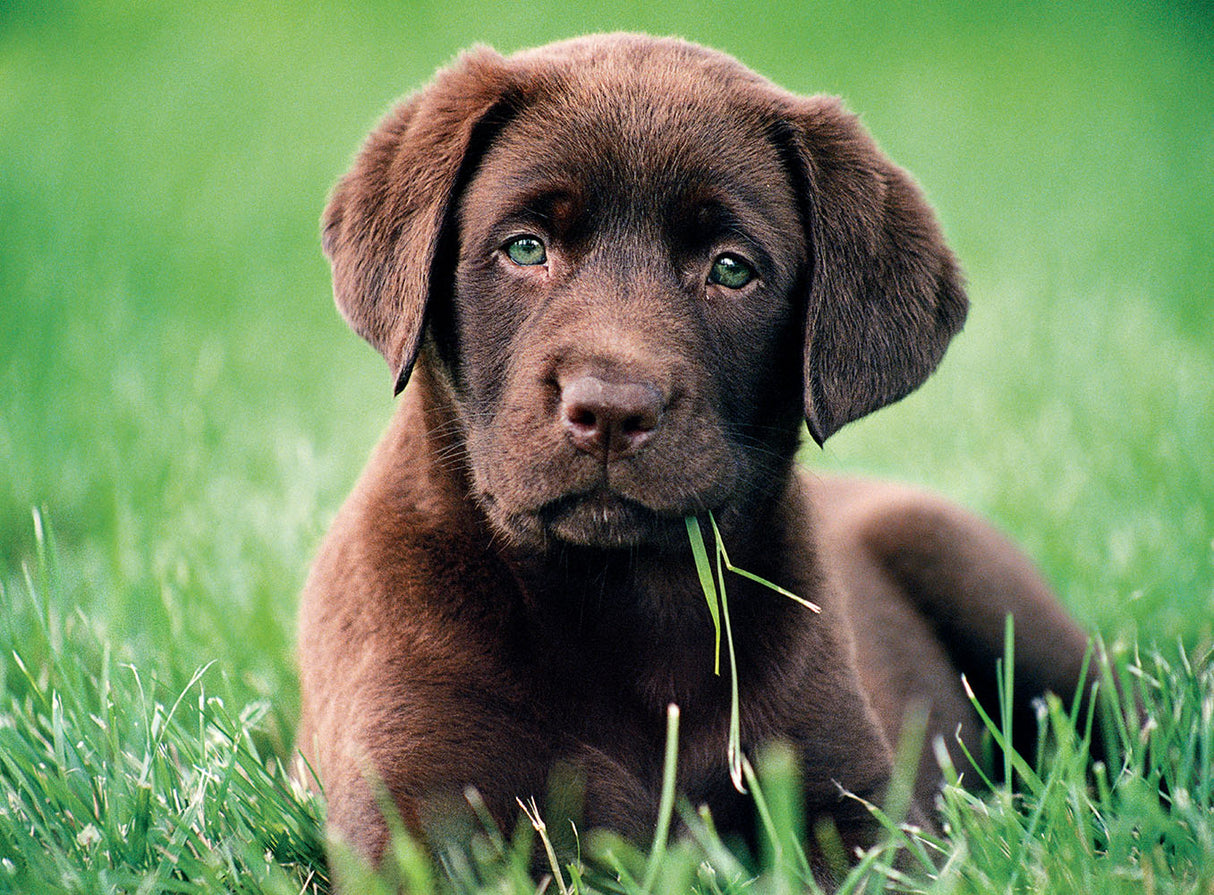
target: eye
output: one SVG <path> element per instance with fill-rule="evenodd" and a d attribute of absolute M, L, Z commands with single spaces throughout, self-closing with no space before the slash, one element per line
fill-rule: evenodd
<path fill-rule="evenodd" d="M 521 266 L 535 266 L 544 264 L 547 260 L 546 250 L 542 241 L 534 236 L 524 235 L 511 240 L 505 247 L 505 252 L 512 262 Z"/>
<path fill-rule="evenodd" d="M 740 289 L 752 281 L 756 274 L 751 265 L 739 256 L 731 253 L 724 253 L 716 258 L 713 263 L 708 278 L 708 282 L 732 289 Z"/>

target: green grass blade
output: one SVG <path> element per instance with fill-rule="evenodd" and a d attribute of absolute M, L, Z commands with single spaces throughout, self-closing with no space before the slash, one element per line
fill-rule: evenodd
<path fill-rule="evenodd" d="M 697 517 L 688 515 L 685 520 L 700 586 L 705 597 L 714 627 L 715 644 L 714 649 L 714 674 L 720 675 L 721 631 L 721 620 L 716 586 L 701 529 Z"/>
<path fill-rule="evenodd" d="M 714 515 L 710 512 L 709 517 L 713 530 L 718 550 L 726 568 L 733 573 L 759 584 L 802 605 L 816 613 L 821 613 L 821 607 L 816 604 L 797 595 L 787 589 L 751 572 L 736 566 L 729 559 L 724 541 L 719 531 Z"/>
<path fill-rule="evenodd" d="M 544 848 L 546 856 L 560 895 L 570 895 L 570 891 L 566 885 L 558 858 L 547 832 L 547 828 L 534 798 L 527 802 L 519 798 L 517 803 L 539 837 Z"/>
<path fill-rule="evenodd" d="M 803 598 L 784 588 L 758 575 L 736 566 L 731 565 L 726 560 L 726 568 L 731 572 L 761 585 L 775 592 L 800 604 L 814 613 L 821 613 L 821 608 L 818 604 Z"/>
<path fill-rule="evenodd" d="M 1013 748 L 1009 738 L 1005 736 L 998 723 L 987 712 L 978 700 L 971 687 L 966 676 L 962 675 L 962 685 L 967 697 L 996 744 L 1003 750 L 1007 766 L 1014 769 L 1031 791 L 1039 793 L 1043 785 L 1041 779 L 1023 758 Z M 967 751 L 967 757 L 974 763 L 975 759 Z M 1010 776 L 1007 780 L 1010 786 Z M 988 780 L 986 785 L 991 785 Z"/>
<path fill-rule="evenodd" d="M 1013 762 L 1010 745 L 1013 741 L 1014 679 L 1014 619 L 1012 614 L 1008 613 L 1005 618 L 1004 655 L 1001 668 L 997 663 L 996 669 L 997 689 L 1000 695 L 1001 732 L 1005 740 L 1003 751 L 1004 779 L 1008 786 L 1012 785 Z"/>
<path fill-rule="evenodd" d="M 666 855 L 674 806 L 677 781 L 678 735 L 679 715 L 678 706 L 672 703 L 668 706 L 665 754 L 663 768 L 663 779 L 657 824 L 650 853 L 642 883 L 642 892 L 647 894 L 652 891 Z"/>
<path fill-rule="evenodd" d="M 740 705 L 738 667 L 735 650 L 727 594 L 722 567 L 723 555 L 718 549 L 717 558 L 717 571 L 719 578 L 719 595 L 728 657 L 730 668 L 730 705 L 727 756 L 731 780 L 735 789 L 740 793 L 746 793 L 742 763 L 743 759 L 740 728 Z"/>

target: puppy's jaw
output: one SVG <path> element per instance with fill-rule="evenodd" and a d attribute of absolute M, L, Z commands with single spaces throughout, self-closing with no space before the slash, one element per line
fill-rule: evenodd
<path fill-rule="evenodd" d="M 686 438 L 661 436 L 636 456 L 606 462 L 578 451 L 554 422 L 542 428 L 545 438 L 537 438 L 532 428 L 527 439 L 511 438 L 517 424 L 470 432 L 468 452 L 473 494 L 489 521 L 509 543 L 541 551 L 564 543 L 612 550 L 645 546 L 662 549 L 686 548 L 684 516 L 724 508 L 739 488 L 738 464 L 712 443 L 701 456 L 711 457 L 715 470 L 701 469 L 697 462 L 684 463 L 682 477 L 671 469 L 686 450 Z"/>
<path fill-rule="evenodd" d="M 661 548 L 671 546 L 682 527 L 681 516 L 676 514 L 661 514 L 604 488 L 583 494 L 572 495 L 549 502 L 534 515 L 554 542 L 611 550 L 645 546 Z"/>
<path fill-rule="evenodd" d="M 590 493 L 563 498 L 546 505 L 539 514 L 546 528 L 558 540 L 576 545 L 611 549 L 633 547 L 653 540 L 661 528 L 670 528 L 669 523 L 643 506 L 604 489 L 600 489 Z"/>

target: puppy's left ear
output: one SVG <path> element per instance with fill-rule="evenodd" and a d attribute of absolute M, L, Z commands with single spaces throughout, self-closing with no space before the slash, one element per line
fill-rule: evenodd
<path fill-rule="evenodd" d="M 478 127 L 503 105 L 513 82 L 503 58 L 489 48 L 477 48 L 462 55 L 453 65 L 439 73 L 432 83 L 388 113 L 366 142 L 350 170 L 337 184 L 322 217 L 323 245 L 332 267 L 336 303 L 351 327 L 383 354 L 392 369 L 398 394 L 407 383 L 421 343 L 437 250 L 457 186 L 473 158 Z"/>
<path fill-rule="evenodd" d="M 813 253 L 804 349 L 805 413 L 810 433 L 819 445 L 843 425 L 910 393 L 936 368 L 950 340 L 963 325 L 968 305 L 955 259 L 945 244 L 934 215 L 913 180 L 883 154 L 853 116 L 831 97 L 801 99 L 790 117 L 806 195 L 807 234 Z"/>

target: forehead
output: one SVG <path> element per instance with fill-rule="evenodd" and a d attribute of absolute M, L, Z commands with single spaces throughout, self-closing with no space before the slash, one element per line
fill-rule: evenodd
<path fill-rule="evenodd" d="M 777 117 L 755 99 L 762 96 L 755 77 L 744 70 L 736 74 L 650 59 L 640 64 L 583 64 L 541 79 L 488 147 L 473 185 L 488 203 L 524 202 L 531 194 L 566 192 L 603 210 L 648 213 L 657 207 L 715 204 L 770 221 L 776 228 L 797 226 L 796 198 L 777 143 Z"/>

